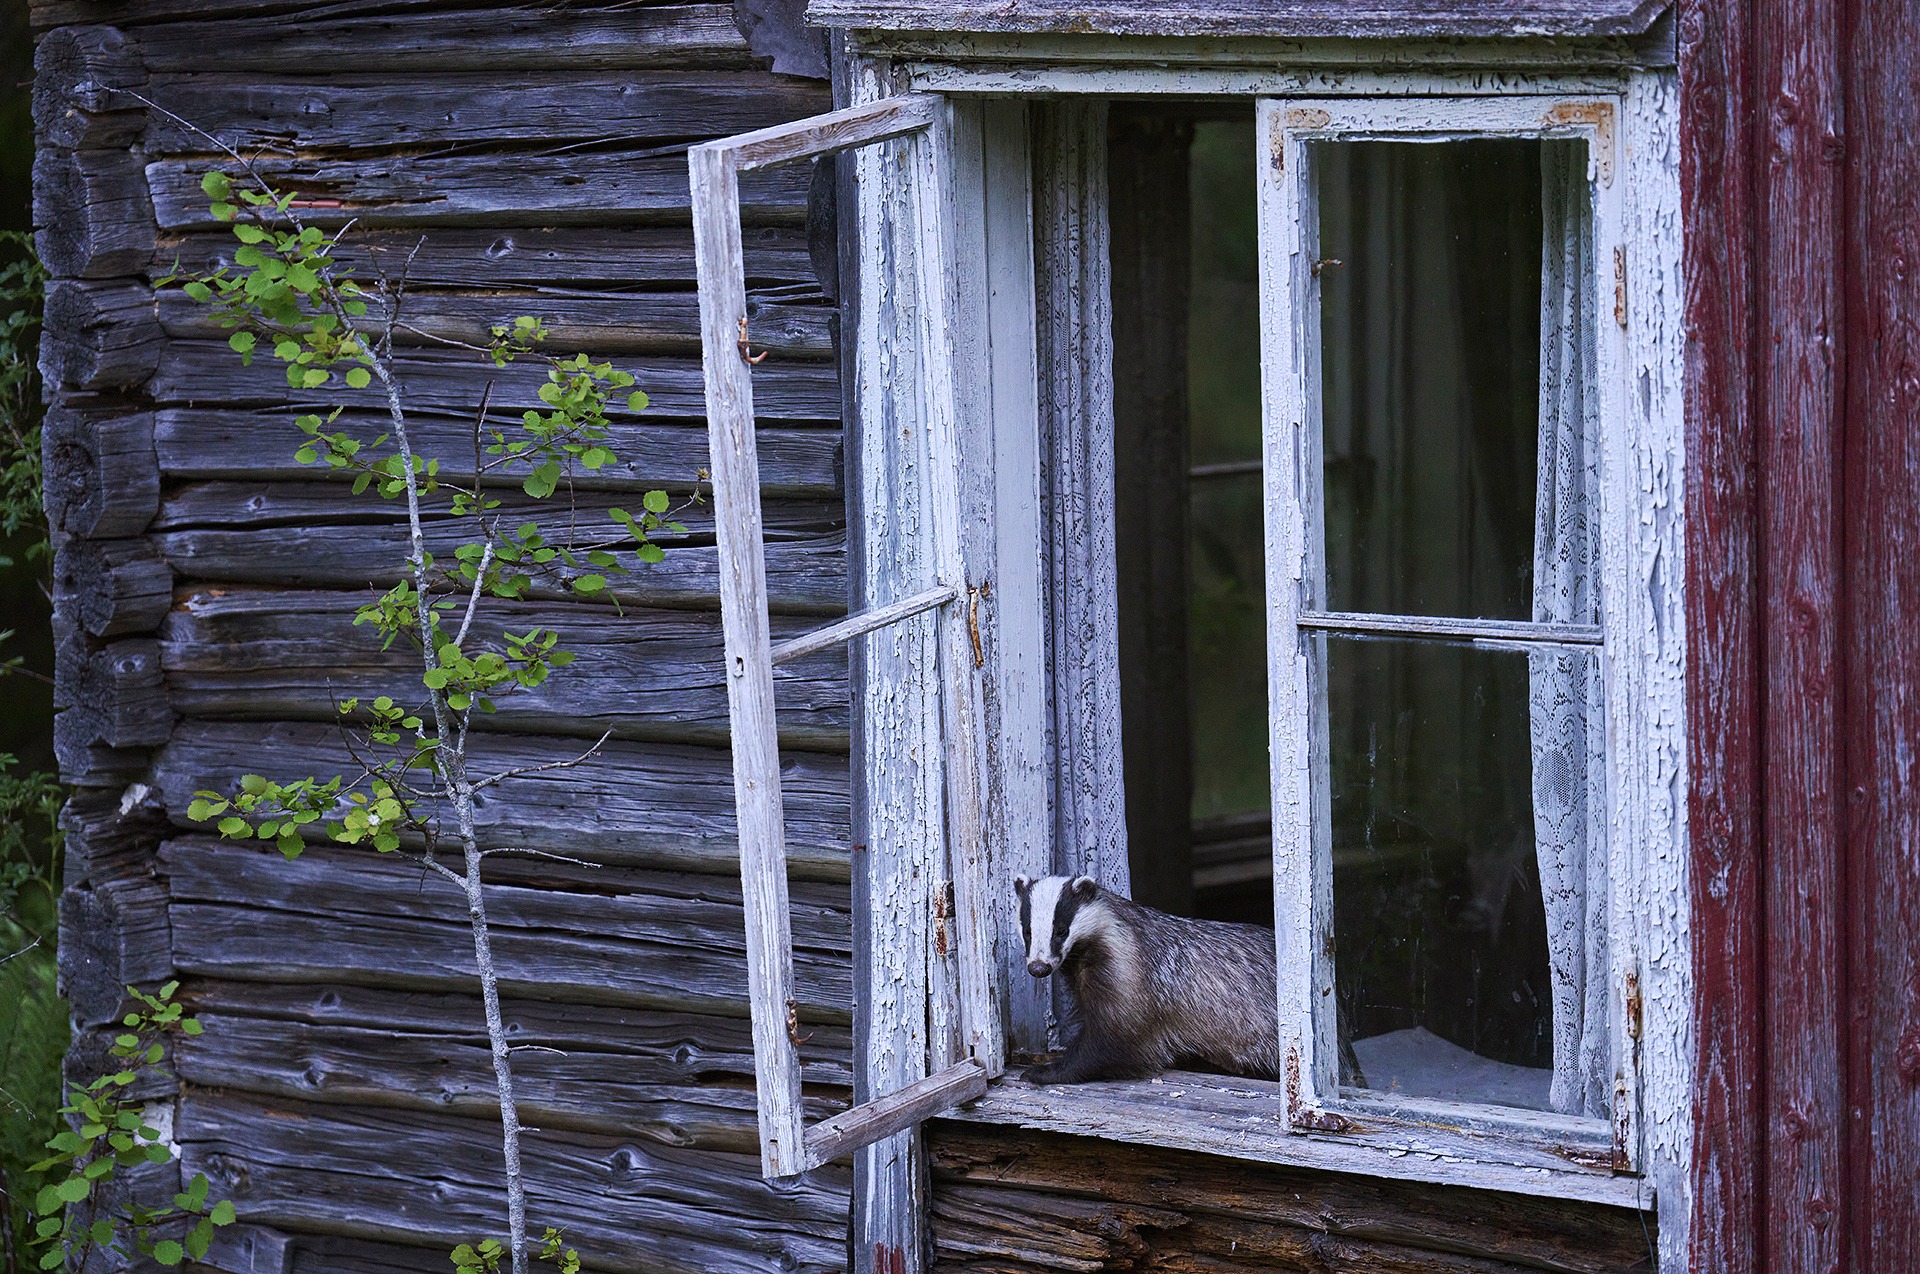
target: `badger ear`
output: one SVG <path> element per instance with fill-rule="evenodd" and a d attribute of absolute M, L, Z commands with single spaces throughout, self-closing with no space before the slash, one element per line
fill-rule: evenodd
<path fill-rule="evenodd" d="M 1013 881 L 1016 892 L 1023 895 L 1027 893 L 1033 882 L 1029 877 L 1023 874 L 1015 875 L 1014 882 Z"/>
<path fill-rule="evenodd" d="M 1096 881 L 1090 876 L 1077 876 L 1071 883 L 1071 887 L 1074 893 L 1083 898 L 1090 898 L 1097 892 L 1098 886 Z"/>

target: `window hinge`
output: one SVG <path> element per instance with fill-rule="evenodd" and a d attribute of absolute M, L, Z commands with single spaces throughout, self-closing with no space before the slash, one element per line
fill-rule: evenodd
<path fill-rule="evenodd" d="M 1627 292 L 1627 273 L 1625 249 L 1623 245 L 1616 245 L 1613 250 L 1615 290 L 1614 316 L 1618 325 L 1624 328 L 1628 325 Z"/>
<path fill-rule="evenodd" d="M 952 948 L 952 921 L 956 911 L 954 883 L 949 881 L 935 881 L 933 895 L 933 943 L 936 956 L 945 958 Z"/>
<path fill-rule="evenodd" d="M 1630 1039 L 1639 1040 L 1642 1036 L 1642 1018 L 1643 998 L 1637 971 L 1629 971 L 1625 976 L 1626 1029 Z"/>

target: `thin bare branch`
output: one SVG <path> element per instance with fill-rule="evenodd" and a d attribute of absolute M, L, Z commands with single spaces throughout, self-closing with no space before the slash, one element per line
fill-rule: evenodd
<path fill-rule="evenodd" d="M 474 782 L 473 788 L 476 792 L 504 781 L 533 774 L 576 767 L 595 756 L 612 735 L 609 729 L 593 745 L 577 756 L 566 760 L 513 769 L 495 774 Z"/>
<path fill-rule="evenodd" d="M 588 868 L 600 868 L 602 864 L 572 856 L 526 847 L 498 847 L 480 851 L 482 859 L 498 855 L 517 855 L 551 860 Z"/>

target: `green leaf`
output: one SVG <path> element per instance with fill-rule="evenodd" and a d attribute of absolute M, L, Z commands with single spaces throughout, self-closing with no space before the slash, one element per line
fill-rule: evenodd
<path fill-rule="evenodd" d="M 344 374 L 344 380 L 349 387 L 355 389 L 364 389 L 369 385 L 371 378 L 370 372 L 365 367 L 355 367 L 347 370 Z"/>
<path fill-rule="evenodd" d="M 235 1206 L 231 1201 L 223 1200 L 214 1205 L 209 1214 L 209 1219 L 217 1226 L 225 1226 L 233 1223 L 236 1218 L 236 1211 Z"/>
<path fill-rule="evenodd" d="M 590 595 L 600 593 L 606 588 L 606 577 L 598 574 L 588 574 L 580 577 L 573 582 L 574 589 L 580 593 Z"/>
<path fill-rule="evenodd" d="M 181 1264 L 185 1256 L 185 1251 L 181 1243 L 171 1240 L 164 1240 L 153 1246 L 152 1257 L 157 1263 L 167 1266 L 175 1266 Z"/>
<path fill-rule="evenodd" d="M 668 495 L 664 490 L 652 490 L 645 493 L 643 497 L 643 505 L 646 510 L 652 513 L 661 514 L 667 511 L 670 503 Z"/>
<path fill-rule="evenodd" d="M 225 200 L 231 196 L 231 182 L 225 173 L 218 170 L 212 170 L 203 175 L 200 188 L 212 199 Z"/>
<path fill-rule="evenodd" d="M 251 829 L 247 821 L 236 816 L 229 816 L 220 820 L 217 827 L 221 835 L 228 837 L 239 837 L 249 834 Z"/>
<path fill-rule="evenodd" d="M 91 1194 L 92 1182 L 81 1176 L 72 1176 L 53 1187 L 53 1193 L 59 1201 L 66 1203 L 77 1203 L 86 1199 Z"/>
<path fill-rule="evenodd" d="M 637 413 L 645 410 L 649 402 L 648 396 L 644 392 L 636 390 L 628 395 L 627 402 L 629 410 Z"/>

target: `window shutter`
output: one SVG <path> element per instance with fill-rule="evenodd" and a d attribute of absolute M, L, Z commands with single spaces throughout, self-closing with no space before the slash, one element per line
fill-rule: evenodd
<path fill-rule="evenodd" d="M 808 1170 L 984 1093 L 987 1079 L 1001 1070 L 1003 1053 L 995 994 L 980 775 L 983 744 L 973 685 L 974 670 L 960 538 L 959 471 L 951 315 L 941 312 L 951 254 L 951 232 L 945 200 L 949 105 L 937 94 L 909 94 L 701 145 L 690 150 L 693 216 L 747 944 L 750 1003 L 764 1175 L 783 1178 Z M 738 187 L 741 172 L 909 138 L 914 142 L 913 182 L 924 238 L 917 246 L 919 383 L 895 388 L 919 395 L 931 492 L 934 586 L 916 595 L 855 615 L 776 648 L 770 643 Z M 775 664 L 849 640 L 930 610 L 938 610 L 944 776 L 957 949 L 960 1031 L 968 1056 L 931 1076 L 810 1127 L 803 1126 L 796 1025 L 773 673 Z"/>

